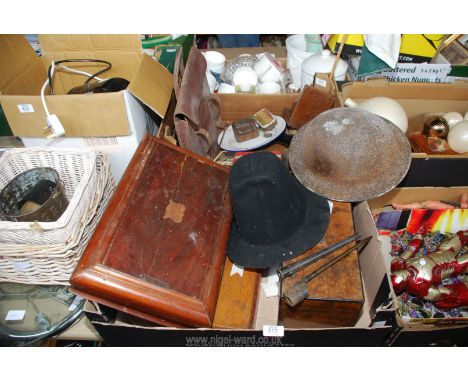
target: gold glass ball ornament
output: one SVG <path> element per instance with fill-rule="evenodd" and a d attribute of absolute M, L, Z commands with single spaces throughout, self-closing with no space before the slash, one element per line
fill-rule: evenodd
<path fill-rule="evenodd" d="M 441 117 L 437 117 L 427 122 L 423 129 L 423 134 L 429 137 L 434 137 L 441 138 L 443 139 L 447 137 L 449 130 L 449 125 L 445 119 Z"/>

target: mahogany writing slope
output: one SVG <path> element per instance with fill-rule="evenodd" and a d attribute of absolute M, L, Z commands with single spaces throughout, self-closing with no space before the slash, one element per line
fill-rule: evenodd
<path fill-rule="evenodd" d="M 157 138 L 146 136 L 137 150 L 78 265 L 70 280 L 74 292 L 89 299 L 165 326 L 186 327 L 212 327 L 218 292 L 223 271 L 232 213 L 228 190 L 228 171 L 215 163 Z"/>

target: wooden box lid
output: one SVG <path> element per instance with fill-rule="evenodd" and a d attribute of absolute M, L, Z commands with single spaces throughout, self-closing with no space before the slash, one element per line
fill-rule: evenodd
<path fill-rule="evenodd" d="M 74 292 L 87 298 L 165 326 L 211 327 L 222 274 L 232 215 L 228 189 L 228 170 L 211 161 L 151 136 L 146 136 L 137 150 L 98 226 L 70 280 Z"/>
<path fill-rule="evenodd" d="M 303 327 L 320 327 L 353 326 L 358 317 L 364 302 L 364 296 L 362 285 L 358 253 L 355 251 L 308 283 L 308 289 L 309 297 L 294 308 L 289 307 L 283 299 L 281 299 L 280 312 L 280 320 L 285 326 L 298 328 Z M 339 202 L 335 201 L 329 225 L 322 241 L 299 257 L 285 263 L 286 265 L 319 251 L 355 233 L 350 203 Z M 352 246 L 353 242 L 302 270 L 292 277 L 285 279 L 282 284 L 283 291 L 288 289 L 299 280 L 339 255 Z"/>

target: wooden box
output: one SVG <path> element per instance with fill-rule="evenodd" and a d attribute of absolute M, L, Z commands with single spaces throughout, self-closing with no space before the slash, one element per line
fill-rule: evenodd
<path fill-rule="evenodd" d="M 218 292 L 223 270 L 232 214 L 228 188 L 228 171 L 213 162 L 154 137 L 146 136 L 134 156 L 94 234 L 70 280 L 74 292 L 89 299 L 164 326 L 185 327 L 212 327 Z"/>
<path fill-rule="evenodd" d="M 356 322 L 364 302 L 358 256 L 356 250 L 354 252 L 327 270 L 322 273 L 308 284 L 309 298 L 292 308 L 287 305 L 282 298 L 280 305 L 280 320 L 287 328 L 304 328 L 354 326 Z M 354 234 L 353 218 L 350 203 L 334 202 L 333 212 L 324 239 L 312 249 L 298 258 L 302 258 L 327 247 L 349 236 Z M 351 243 L 342 249 L 335 252 L 300 271 L 294 276 L 284 280 L 282 286 L 283 290 L 288 288 L 306 275 L 345 251 L 345 249 L 350 247 L 355 243 Z M 294 259 L 286 264 L 297 261 Z"/>
<path fill-rule="evenodd" d="M 234 265 L 230 259 L 226 257 L 223 276 L 219 293 L 213 324 L 213 328 L 232 329 L 251 329 L 253 326 L 257 304 L 258 293 L 260 285 L 261 275 L 260 271 L 252 269 L 244 269 L 240 272 L 233 271 Z"/>

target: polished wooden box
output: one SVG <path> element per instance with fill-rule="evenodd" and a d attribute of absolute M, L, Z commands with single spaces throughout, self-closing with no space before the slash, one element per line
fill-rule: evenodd
<path fill-rule="evenodd" d="M 287 305 L 281 298 L 279 321 L 289 328 L 340 327 L 354 326 L 359 316 L 364 300 L 358 255 L 356 251 L 322 273 L 308 284 L 309 298 L 292 308 Z M 323 240 L 314 248 L 297 258 L 302 258 L 327 247 L 355 233 L 350 203 L 335 202 L 328 227 Z M 282 285 L 283 291 L 299 280 L 305 275 L 312 272 L 325 263 L 336 257 L 355 243 L 351 243 L 342 249 L 331 254 L 327 257 L 300 271 L 294 276 L 284 280 Z M 297 260 L 295 259 L 286 263 L 286 265 Z"/>
<path fill-rule="evenodd" d="M 161 325 L 179 327 L 208 327 L 212 326 L 223 269 L 232 215 L 228 189 L 228 170 L 207 159 L 154 137 L 146 136 L 138 148 L 98 226 L 70 280 L 73 292 L 92 300 Z"/>

